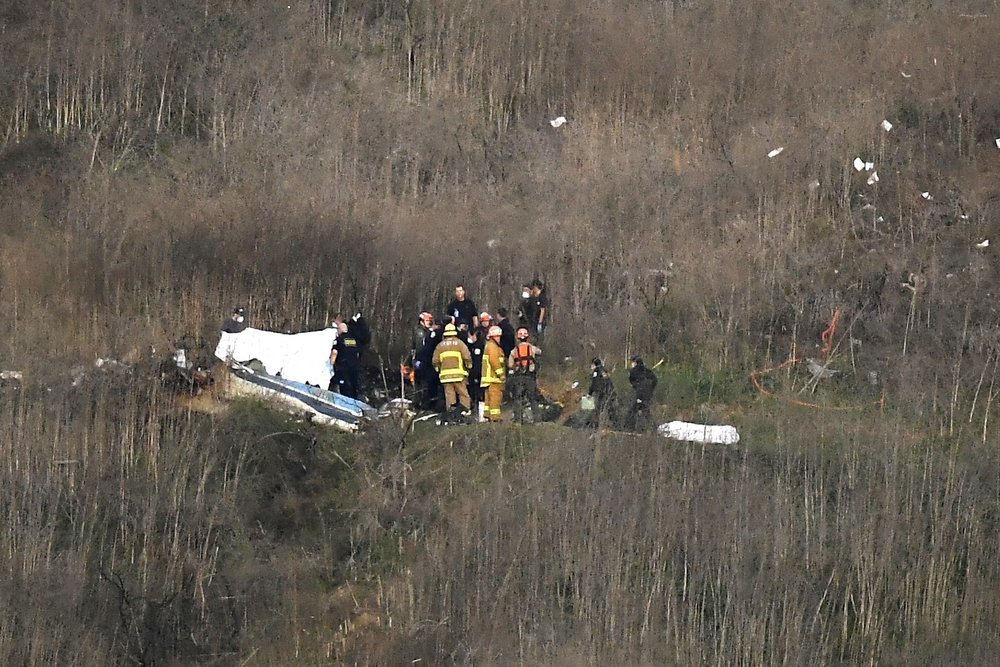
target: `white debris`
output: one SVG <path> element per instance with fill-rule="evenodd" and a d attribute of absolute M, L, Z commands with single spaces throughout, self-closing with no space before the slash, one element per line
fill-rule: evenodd
<path fill-rule="evenodd" d="M 969 219 L 969 216 L 966 214 L 959 214 L 959 219 L 965 221 Z"/>
<path fill-rule="evenodd" d="M 996 138 L 995 141 L 997 147 L 1000 148 L 1000 138 Z"/>
<path fill-rule="evenodd" d="M 921 197 L 929 201 L 933 200 L 933 196 L 931 195 L 929 191 L 926 191 L 921 193 Z"/>
<path fill-rule="evenodd" d="M 568 121 L 564 116 L 559 116 L 551 120 L 550 121 L 550 125 L 554 128 L 559 128 Z"/>
<path fill-rule="evenodd" d="M 831 378 L 836 374 L 840 372 L 836 370 L 827 368 L 814 359 L 810 358 L 806 359 L 807 368 L 814 378 L 826 379 Z"/>
<path fill-rule="evenodd" d="M 977 248 L 985 248 L 989 247 L 990 243 L 989 239 L 985 239 L 979 243 L 975 244 Z"/>
<path fill-rule="evenodd" d="M 772 150 L 767 154 L 768 158 L 773 158 L 780 154 L 784 149 L 784 147 L 778 147 Z"/>
<path fill-rule="evenodd" d="M 900 72 L 900 73 L 903 77 L 907 79 L 912 78 L 912 74 L 909 74 L 905 72 L 901 71 Z"/>
<path fill-rule="evenodd" d="M 884 131 L 888 132 L 892 131 L 893 125 L 891 122 L 886 119 L 884 119 L 881 124 L 881 126 L 884 130 Z"/>
<path fill-rule="evenodd" d="M 951 279 L 955 277 L 955 274 L 953 273 L 947 273 L 945 277 L 949 279 Z"/>
<path fill-rule="evenodd" d="M 499 243 L 498 239 L 489 239 L 486 244 L 488 248 L 495 248 L 498 244 Z"/>
<path fill-rule="evenodd" d="M 571 388 L 574 389 L 578 388 L 580 383 L 578 382 L 580 381 L 576 381 L 572 383 Z"/>
<path fill-rule="evenodd" d="M 808 184 L 808 188 L 810 192 L 812 192 L 816 190 L 820 187 L 820 182 L 818 179 L 814 179 Z"/>
<path fill-rule="evenodd" d="M 855 170 L 859 172 L 864 170 L 865 166 L 865 162 L 860 157 L 856 157 L 853 163 Z"/>
<path fill-rule="evenodd" d="M 875 165 L 874 162 L 865 162 L 864 169 L 865 167 L 865 171 L 869 171 L 873 170 Z"/>
<path fill-rule="evenodd" d="M 664 437 L 682 441 L 721 444 L 735 444 L 739 442 L 740 437 L 735 427 L 728 425 L 707 425 L 677 421 L 672 421 L 661 425 L 657 429 L 658 434 Z"/>
<path fill-rule="evenodd" d="M 17 381 L 19 382 L 23 380 L 23 371 L 4 370 L 0 372 L 0 380 L 9 381 Z"/>
<path fill-rule="evenodd" d="M 873 171 L 867 180 L 867 185 L 872 185 L 878 182 L 879 181 L 879 177 L 877 173 L 878 172 Z"/>
<path fill-rule="evenodd" d="M 880 216 L 877 217 L 875 221 L 878 223 L 882 223 L 885 221 L 884 217 L 880 215 Z"/>
<path fill-rule="evenodd" d="M 186 349 L 179 349 L 174 351 L 173 356 L 173 361 L 177 367 L 183 370 L 190 370 L 193 364 L 187 359 Z"/>

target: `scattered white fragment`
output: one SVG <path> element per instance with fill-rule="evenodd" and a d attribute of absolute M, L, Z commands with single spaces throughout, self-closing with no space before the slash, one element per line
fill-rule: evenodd
<path fill-rule="evenodd" d="M 959 214 L 959 219 L 964 221 L 969 219 L 969 217 L 968 215 L 963 213 L 964 214 Z"/>
<path fill-rule="evenodd" d="M 818 179 L 814 179 L 808 184 L 808 188 L 811 193 L 820 187 L 820 182 Z"/>
<path fill-rule="evenodd" d="M 876 210 L 876 208 L 873 204 L 869 203 L 865 203 L 861 208 L 862 211 Z"/>
<path fill-rule="evenodd" d="M 773 158 L 780 154 L 784 149 L 784 147 L 779 147 L 772 150 L 767 154 L 768 158 Z"/>
<path fill-rule="evenodd" d="M 865 169 L 865 163 L 860 157 L 856 157 L 853 163 L 855 170 L 859 172 Z"/>
<path fill-rule="evenodd" d="M 926 191 L 921 193 L 921 197 L 929 201 L 933 200 L 933 196 L 931 195 L 929 191 Z"/>
<path fill-rule="evenodd" d="M 1000 148 L 1000 138 L 996 138 L 995 141 L 996 146 L 999 148 Z"/>
<path fill-rule="evenodd" d="M 905 72 L 901 71 L 900 72 L 900 73 L 903 77 L 907 79 L 912 78 L 912 74 L 909 74 Z"/>
<path fill-rule="evenodd" d="M 945 277 L 949 279 L 954 278 L 956 274 L 952 273 L 947 273 Z"/>
<path fill-rule="evenodd" d="M 933 59 L 933 63 L 936 67 L 938 65 L 938 61 L 936 57 L 934 57 Z"/>
<path fill-rule="evenodd" d="M 827 379 L 831 378 L 841 371 L 828 368 L 824 365 L 822 365 L 816 360 L 811 358 L 807 358 L 806 361 L 807 368 L 814 378 Z"/>
<path fill-rule="evenodd" d="M 985 239 L 979 243 L 975 244 L 977 248 L 985 248 L 989 247 L 990 243 L 989 239 Z"/>
<path fill-rule="evenodd" d="M 728 425 L 707 425 L 691 423 L 680 421 L 672 421 L 661 425 L 657 429 L 659 435 L 681 441 L 720 444 L 735 444 L 739 442 L 740 437 L 735 427 Z"/>
<path fill-rule="evenodd" d="M 884 131 L 888 132 L 892 131 L 893 125 L 891 122 L 886 119 L 884 119 L 881 124 L 881 126 L 884 130 Z"/>
<path fill-rule="evenodd" d="M 879 177 L 876 171 L 873 171 L 867 180 L 867 185 L 872 185 L 878 182 L 879 181 Z"/>
<path fill-rule="evenodd" d="M 873 167 L 875 166 L 874 162 L 865 162 L 864 167 L 866 171 L 870 171 L 875 168 Z"/>
<path fill-rule="evenodd" d="M 488 248 L 494 248 L 498 245 L 499 241 L 496 239 L 489 239 L 486 244 Z"/>
<path fill-rule="evenodd" d="M 0 371 L 0 380 L 19 381 L 23 380 L 23 371 L 8 370 Z"/>
<path fill-rule="evenodd" d="M 564 116 L 560 116 L 551 120 L 550 121 L 550 125 L 555 128 L 559 128 L 568 121 Z"/>
<path fill-rule="evenodd" d="M 884 216 L 881 216 L 881 215 L 876 218 L 876 222 L 878 223 L 882 223 L 885 221 Z"/>
<path fill-rule="evenodd" d="M 578 388 L 580 383 L 578 382 L 580 381 L 576 381 L 572 383 L 571 388 L 574 389 Z"/>

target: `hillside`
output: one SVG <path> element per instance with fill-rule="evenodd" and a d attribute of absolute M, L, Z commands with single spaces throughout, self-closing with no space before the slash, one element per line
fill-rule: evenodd
<path fill-rule="evenodd" d="M 1000 508 L 996 373 L 1000 363 L 1000 84 L 1000 15 L 991 0 L 588 0 L 301 0 L 294 2 L 0 2 L 0 370 L 23 371 L 24 383 L 0 381 L 5 521 L 0 663 L 9 664 L 314 664 L 564 664 L 983 663 L 1000 649 L 996 519 Z M 482 309 L 513 308 L 521 283 L 544 279 L 553 308 L 542 384 L 564 393 L 596 354 L 618 370 L 632 352 L 661 363 L 657 416 L 736 424 L 744 438 L 737 449 L 688 446 L 649 436 L 581 432 L 557 426 L 401 430 L 386 424 L 357 437 L 328 434 L 248 403 L 208 416 L 184 409 L 157 381 L 156 365 L 177 345 L 206 360 L 226 312 L 243 303 L 254 326 L 298 332 L 326 325 L 336 313 L 363 311 L 375 330 L 368 365 L 394 373 L 418 311 L 441 309 L 461 281 Z M 799 363 L 750 379 L 791 359 L 822 358 L 821 334 L 839 312 L 829 365 L 839 374 L 812 390 Z M 79 374 L 98 358 L 124 360 L 132 372 Z"/>

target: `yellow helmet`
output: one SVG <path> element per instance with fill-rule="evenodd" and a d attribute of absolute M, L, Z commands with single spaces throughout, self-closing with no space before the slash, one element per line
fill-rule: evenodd
<path fill-rule="evenodd" d="M 498 326 L 491 326 L 488 330 L 487 337 L 490 338 L 494 338 L 494 337 L 498 338 L 502 336 L 502 329 Z"/>
<path fill-rule="evenodd" d="M 457 330 L 454 324 L 449 323 L 444 327 L 444 331 L 443 335 L 446 337 L 457 336 Z"/>

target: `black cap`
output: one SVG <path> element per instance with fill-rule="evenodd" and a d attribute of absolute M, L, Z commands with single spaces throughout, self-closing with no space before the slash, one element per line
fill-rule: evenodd
<path fill-rule="evenodd" d="M 599 367 L 603 366 L 603 363 L 601 359 L 597 357 L 596 357 L 592 359 L 592 365 Z"/>
<path fill-rule="evenodd" d="M 639 366 L 643 366 L 644 364 L 642 357 L 638 355 L 634 355 L 631 359 L 632 362 Z"/>
<path fill-rule="evenodd" d="M 238 307 L 234 308 L 233 314 L 236 315 L 241 315 L 241 316 L 245 314 L 245 308 L 241 306 L 236 306 Z"/>

